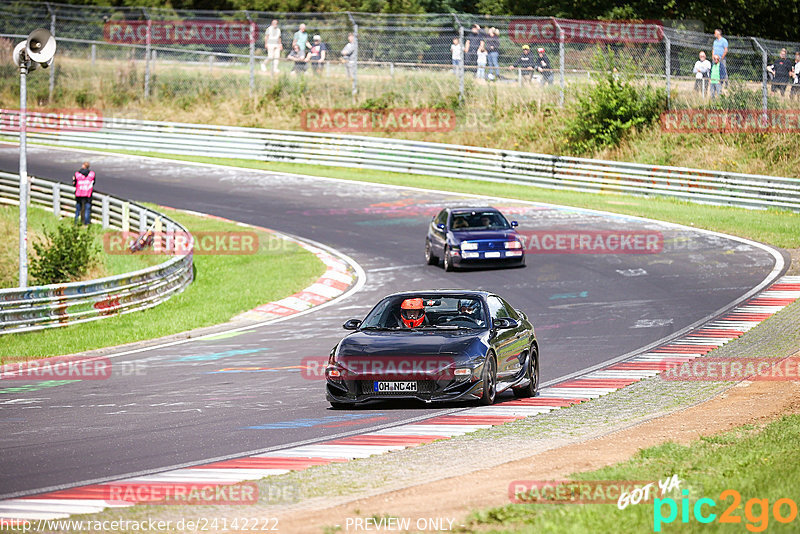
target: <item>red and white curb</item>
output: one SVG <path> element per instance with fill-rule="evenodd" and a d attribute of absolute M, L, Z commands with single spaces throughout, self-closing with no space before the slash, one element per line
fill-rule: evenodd
<path fill-rule="evenodd" d="M 474 408 L 421 421 L 357 435 L 260 454 L 100 484 L 96 484 L 19 498 L 0 501 L 0 519 L 12 520 L 62 519 L 74 514 L 96 513 L 110 507 L 124 507 L 136 505 L 135 501 L 109 500 L 110 488 L 130 487 L 136 496 L 136 489 L 158 486 L 162 491 L 169 486 L 182 487 L 223 486 L 328 464 L 381 454 L 469 433 L 544 413 L 602 396 L 686 362 L 703 356 L 741 335 L 800 298 L 800 276 L 785 276 L 769 288 L 717 319 L 701 326 L 680 338 L 629 359 L 543 389 L 538 397 L 512 400 L 491 406 Z"/>

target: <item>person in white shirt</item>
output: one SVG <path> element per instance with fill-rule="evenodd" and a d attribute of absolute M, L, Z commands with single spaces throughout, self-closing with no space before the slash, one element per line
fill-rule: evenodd
<path fill-rule="evenodd" d="M 282 47 L 281 36 L 281 31 L 278 25 L 278 20 L 272 20 L 270 25 L 265 32 L 265 46 L 267 53 L 268 60 L 262 66 L 262 70 L 267 71 L 267 64 L 272 60 L 272 70 L 273 74 L 277 74 L 279 71 L 279 60 L 281 56 Z"/>
<path fill-rule="evenodd" d="M 488 51 L 486 50 L 484 42 L 481 42 L 477 51 L 476 64 L 477 66 L 475 78 L 480 79 L 485 79 L 485 68 L 487 64 L 488 58 Z"/>
<path fill-rule="evenodd" d="M 793 78 L 790 93 L 790 98 L 793 99 L 796 97 L 800 97 L 800 51 L 795 53 L 794 65 L 791 72 Z"/>
<path fill-rule="evenodd" d="M 450 46 L 451 50 L 451 56 L 453 68 L 453 73 L 458 74 L 463 64 L 464 49 L 460 43 L 458 38 L 453 38 L 452 45 Z"/>
<path fill-rule="evenodd" d="M 712 66 L 710 61 L 707 60 L 706 55 L 704 51 L 700 51 L 699 55 L 699 59 L 695 64 L 693 70 L 695 77 L 694 91 L 701 92 L 705 95 L 708 89 L 708 80 Z"/>

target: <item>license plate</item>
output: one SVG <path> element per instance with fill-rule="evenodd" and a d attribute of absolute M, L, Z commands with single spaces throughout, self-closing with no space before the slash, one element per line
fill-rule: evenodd
<path fill-rule="evenodd" d="M 417 382 L 413 381 L 401 382 L 379 381 L 374 381 L 374 392 L 417 392 Z"/>
<path fill-rule="evenodd" d="M 485 254 L 485 258 L 499 258 L 501 255 L 501 253 L 499 252 L 486 252 Z"/>

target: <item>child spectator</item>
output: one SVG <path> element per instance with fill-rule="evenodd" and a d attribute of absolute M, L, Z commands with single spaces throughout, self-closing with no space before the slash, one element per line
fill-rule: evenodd
<path fill-rule="evenodd" d="M 717 54 L 713 54 L 713 64 L 711 68 L 710 75 L 710 90 L 711 98 L 714 98 L 720 94 L 721 86 L 721 66 L 720 58 Z"/>
<path fill-rule="evenodd" d="M 485 45 L 482 41 L 477 51 L 477 66 L 475 78 L 480 79 L 485 79 L 485 68 L 487 64 L 488 58 L 488 52 L 485 47 Z"/>

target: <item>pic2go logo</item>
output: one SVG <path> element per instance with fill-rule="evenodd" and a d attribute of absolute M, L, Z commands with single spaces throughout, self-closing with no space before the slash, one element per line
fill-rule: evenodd
<path fill-rule="evenodd" d="M 717 502 L 710 498 L 699 498 L 692 507 L 689 501 L 689 490 L 683 489 L 679 507 L 677 500 L 670 498 L 655 498 L 653 507 L 654 532 L 661 532 L 663 524 L 669 524 L 675 522 L 680 511 L 682 523 L 686 524 L 690 523 L 690 510 L 696 522 L 706 524 L 714 522 L 738 524 L 742 523 L 742 517 L 736 514 L 741 504 L 742 498 L 738 491 L 731 489 L 723 490 L 719 496 L 719 501 L 733 500 L 719 517 L 712 511 L 717 507 Z M 770 515 L 779 523 L 788 524 L 796 519 L 798 513 L 797 504 L 789 498 L 782 498 L 775 501 L 771 507 L 768 499 L 751 498 L 744 504 L 744 516 L 747 522 L 746 529 L 751 532 L 763 532 L 768 528 Z"/>

